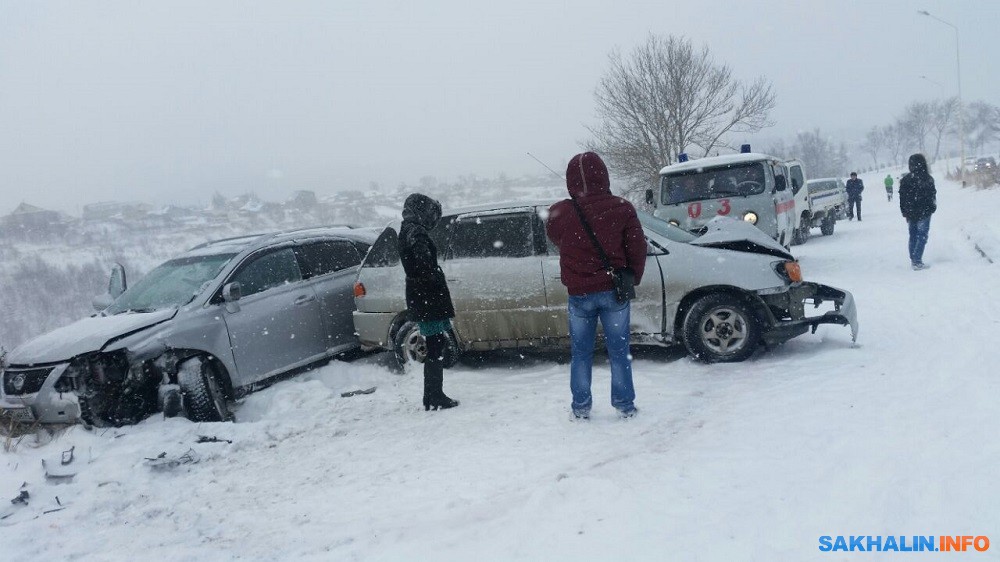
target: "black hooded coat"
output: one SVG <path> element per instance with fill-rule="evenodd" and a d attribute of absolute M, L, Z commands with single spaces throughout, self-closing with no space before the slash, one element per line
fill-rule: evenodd
<path fill-rule="evenodd" d="M 907 221 L 917 221 L 930 216 L 936 211 L 936 189 L 934 180 L 930 175 L 925 157 L 921 154 L 915 154 L 910 156 L 908 163 L 910 172 L 901 179 L 899 186 L 899 200 L 901 213 Z"/>
<path fill-rule="evenodd" d="M 408 312 L 408 317 L 411 321 L 422 322 L 442 320 L 453 318 L 455 313 L 445 276 L 437 261 L 437 250 L 429 234 L 441 217 L 442 211 L 440 203 L 422 194 L 410 194 L 404 203 L 402 215 L 403 219 L 398 238 L 398 251 L 406 276 L 406 301 Z"/>

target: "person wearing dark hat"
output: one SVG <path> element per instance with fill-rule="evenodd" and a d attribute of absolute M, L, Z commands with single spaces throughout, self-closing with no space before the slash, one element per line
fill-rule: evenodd
<path fill-rule="evenodd" d="M 637 413 L 629 347 L 630 329 L 630 301 L 619 302 L 615 295 L 613 278 L 581 219 L 582 213 L 613 269 L 629 267 L 634 273 L 637 286 L 644 272 L 647 248 L 643 230 L 633 206 L 626 200 L 611 194 L 608 170 L 597 153 L 587 152 L 573 156 L 567 167 L 566 182 L 570 198 L 551 205 L 546 223 L 547 236 L 559 248 L 561 281 L 567 288 L 569 295 L 568 309 L 572 359 L 570 381 L 573 417 L 588 420 L 592 405 L 591 382 L 597 323 L 599 318 L 604 331 L 611 372 L 611 403 L 622 418 L 630 418 Z"/>
<path fill-rule="evenodd" d="M 863 181 L 858 178 L 856 172 L 851 172 L 850 178 L 846 183 L 846 189 L 848 197 L 848 209 L 847 213 L 849 220 L 853 220 L 855 214 L 854 210 L 856 206 L 856 215 L 859 222 L 862 220 L 861 215 L 861 209 L 862 193 L 864 189 Z"/>
<path fill-rule="evenodd" d="M 917 153 L 910 156 L 908 162 L 909 173 L 903 176 L 900 182 L 898 192 L 901 213 L 908 223 L 909 233 L 909 252 L 912 269 L 921 270 L 930 267 L 923 263 L 922 257 L 929 235 L 930 222 L 931 216 L 936 210 L 936 189 L 934 180 L 930 174 L 926 158 L 921 154 Z"/>
<path fill-rule="evenodd" d="M 450 319 L 456 316 L 445 276 L 437 261 L 437 248 L 428 234 L 442 217 L 442 208 L 439 202 L 425 195 L 415 193 L 408 196 L 404 203 L 401 225 L 398 238 L 398 251 L 406 276 L 405 292 L 408 320 L 418 323 L 420 333 L 425 339 L 427 352 L 423 367 L 424 373 L 423 407 L 427 410 L 450 409 L 460 404 L 456 401 L 443 394 L 444 349 L 447 343 L 447 333 L 451 328 Z"/>

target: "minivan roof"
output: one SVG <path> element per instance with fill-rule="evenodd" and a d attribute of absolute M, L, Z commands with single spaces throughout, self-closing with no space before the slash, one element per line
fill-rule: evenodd
<path fill-rule="evenodd" d="M 781 160 L 773 156 L 760 153 L 742 153 L 736 154 L 702 158 L 680 163 L 676 163 L 665 167 L 660 170 L 660 175 L 679 172 L 684 172 L 706 168 L 728 166 L 735 164 L 754 162 L 758 161 Z"/>

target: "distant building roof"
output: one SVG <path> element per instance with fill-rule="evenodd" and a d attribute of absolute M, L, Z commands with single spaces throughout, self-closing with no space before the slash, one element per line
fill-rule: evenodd
<path fill-rule="evenodd" d="M 52 212 L 45 209 L 29 204 L 23 202 L 10 214 L 17 215 L 33 213 L 46 212 Z"/>

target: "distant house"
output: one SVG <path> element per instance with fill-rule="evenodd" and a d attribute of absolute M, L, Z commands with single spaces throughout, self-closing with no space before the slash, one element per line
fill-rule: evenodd
<path fill-rule="evenodd" d="M 313 208 L 318 204 L 318 200 L 316 196 L 315 192 L 307 190 L 298 190 L 293 193 L 292 197 L 288 200 L 287 205 L 288 207 L 305 211 Z"/>
<path fill-rule="evenodd" d="M 66 218 L 59 212 L 45 209 L 22 202 L 10 215 L 0 218 L 0 232 L 7 236 L 19 238 L 32 238 L 47 235 L 59 235 L 66 231 Z"/>
<path fill-rule="evenodd" d="M 117 202 L 113 201 L 88 204 L 83 207 L 82 218 L 89 221 L 94 220 L 134 220 L 143 218 L 151 209 L 150 205 L 134 202 Z"/>

